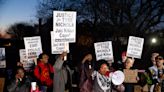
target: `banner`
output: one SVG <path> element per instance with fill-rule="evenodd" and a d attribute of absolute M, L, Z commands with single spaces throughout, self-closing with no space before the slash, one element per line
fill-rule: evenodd
<path fill-rule="evenodd" d="M 107 42 L 102 42 L 94 43 L 95 50 L 96 56 L 97 61 L 98 60 L 102 59 L 109 60 L 113 60 L 113 55 L 112 42 L 110 41 L 105 41 Z"/>
<path fill-rule="evenodd" d="M 5 48 L 0 48 L 0 68 L 6 68 L 6 59 L 5 52 Z"/>
<path fill-rule="evenodd" d="M 53 41 L 58 42 L 69 42 L 67 43 L 71 42 L 75 42 L 76 38 L 76 12 L 70 11 L 53 11 L 53 24 L 54 38 L 55 40 Z"/>
<path fill-rule="evenodd" d="M 20 62 L 22 63 L 25 70 L 29 70 L 34 68 L 34 67 L 37 63 L 37 58 L 31 58 L 27 56 L 26 51 L 25 49 L 21 49 L 19 50 L 20 58 Z"/>
<path fill-rule="evenodd" d="M 41 40 L 40 36 L 37 36 L 33 37 L 24 37 L 24 41 L 25 45 L 26 53 L 29 59 L 30 58 L 36 58 L 42 53 L 42 49 Z"/>
<path fill-rule="evenodd" d="M 144 39 L 142 38 L 131 36 L 129 36 L 129 38 L 127 50 L 127 55 L 128 57 L 139 58 L 140 60 L 142 53 L 144 41 Z"/>
<path fill-rule="evenodd" d="M 55 42 L 54 35 L 53 31 L 51 31 L 51 53 L 54 54 L 62 54 L 63 51 L 67 51 L 68 54 L 69 52 L 69 43 L 65 42 L 66 43 L 62 42 Z"/>

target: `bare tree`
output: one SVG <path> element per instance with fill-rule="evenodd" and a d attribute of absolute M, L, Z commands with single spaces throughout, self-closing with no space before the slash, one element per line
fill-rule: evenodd
<path fill-rule="evenodd" d="M 40 0 L 37 11 L 37 16 L 36 17 L 44 19 L 42 20 L 45 21 L 51 17 L 52 17 L 53 13 L 53 10 L 61 10 L 70 9 L 72 6 L 73 5 L 80 3 L 80 0 Z"/>
<path fill-rule="evenodd" d="M 67 9 L 76 10 L 78 15 L 77 17 L 77 21 L 80 22 L 87 19 L 88 20 L 92 22 L 93 26 L 93 28 L 98 29 L 113 30 L 118 36 L 118 32 L 120 35 L 125 33 L 136 34 L 142 33 L 148 31 L 160 30 L 164 28 L 162 25 L 164 24 L 164 0 L 47 0 L 46 2 L 42 2 L 40 3 L 40 7 L 38 13 L 38 15 L 42 15 L 40 16 L 47 14 L 44 12 L 47 12 L 52 18 L 52 11 L 55 10 L 63 10 Z M 45 13 L 41 14 L 39 14 L 43 12 Z"/>
<path fill-rule="evenodd" d="M 36 34 L 36 29 L 32 26 L 26 23 L 17 23 L 9 27 L 9 29 L 7 31 L 8 34 L 12 35 L 12 37 L 16 39 L 21 40 L 24 38 L 22 37 L 32 36 Z"/>

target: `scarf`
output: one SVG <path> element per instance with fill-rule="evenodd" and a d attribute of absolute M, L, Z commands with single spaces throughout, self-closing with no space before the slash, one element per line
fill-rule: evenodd
<path fill-rule="evenodd" d="M 101 75 L 98 71 L 96 75 L 98 84 L 99 85 L 101 89 L 105 91 L 111 88 L 111 78 L 108 76 Z"/>

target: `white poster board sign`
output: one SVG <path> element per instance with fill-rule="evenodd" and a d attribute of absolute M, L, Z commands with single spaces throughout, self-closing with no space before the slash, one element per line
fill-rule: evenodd
<path fill-rule="evenodd" d="M 34 69 L 32 68 L 35 66 L 37 62 L 37 58 L 28 58 L 27 53 L 26 55 L 26 50 L 25 49 L 20 49 L 19 51 L 20 57 L 20 61 L 23 65 L 23 66 L 25 69 L 26 70 Z"/>
<path fill-rule="evenodd" d="M 105 42 L 100 42 L 94 43 L 95 50 L 96 56 L 97 61 L 98 60 L 102 59 L 109 60 L 113 60 L 113 55 L 112 42 L 111 41 L 107 41 Z"/>
<path fill-rule="evenodd" d="M 62 54 L 63 51 L 67 51 L 68 54 L 69 52 L 69 43 L 65 42 L 55 42 L 54 35 L 53 31 L 51 31 L 51 53 L 54 54 Z"/>
<path fill-rule="evenodd" d="M 26 54 L 26 50 L 24 49 L 20 49 L 19 52 L 20 60 L 23 60 L 28 58 Z"/>
<path fill-rule="evenodd" d="M 53 11 L 53 26 L 54 36 L 55 42 L 69 42 L 67 43 L 71 42 L 75 42 L 76 38 L 75 39 L 76 35 L 76 12 L 72 11 Z"/>
<path fill-rule="evenodd" d="M 29 59 L 30 58 L 37 58 L 39 55 L 40 54 L 42 53 L 42 49 L 41 40 L 40 36 L 37 36 L 33 37 L 24 37 L 24 41 L 25 45 L 26 53 Z"/>
<path fill-rule="evenodd" d="M 6 59 L 5 52 L 5 48 L 0 48 L 0 68 L 6 68 Z"/>
<path fill-rule="evenodd" d="M 140 60 L 142 53 L 144 41 L 144 39 L 139 37 L 129 36 L 129 38 L 127 50 L 127 55 L 128 57 L 139 58 Z"/>

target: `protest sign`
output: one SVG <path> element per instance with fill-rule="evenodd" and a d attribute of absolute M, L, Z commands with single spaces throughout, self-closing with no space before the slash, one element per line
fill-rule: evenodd
<path fill-rule="evenodd" d="M 40 54 L 42 53 L 42 49 L 41 40 L 40 36 L 37 36 L 33 37 L 24 37 L 24 41 L 25 45 L 26 53 L 29 59 L 30 58 L 37 58 L 39 55 Z"/>
<path fill-rule="evenodd" d="M 24 70 L 29 70 L 34 68 L 34 67 L 37 63 L 37 58 L 31 58 L 27 56 L 26 51 L 25 49 L 21 49 L 19 50 L 20 58 L 20 62 L 24 65 L 22 66 L 26 69 Z"/>
<path fill-rule="evenodd" d="M 21 64 L 22 63 L 25 70 L 33 70 L 36 64 L 37 60 L 37 58 L 31 58 L 33 59 L 28 59 L 20 60 Z"/>
<path fill-rule="evenodd" d="M 55 41 L 54 37 L 53 39 L 54 35 L 53 31 L 51 31 L 51 53 L 54 54 L 60 54 L 64 51 L 67 51 L 65 52 L 69 53 L 69 43 L 65 42 L 55 42 Z"/>
<path fill-rule="evenodd" d="M 100 42 L 94 43 L 95 50 L 96 56 L 97 61 L 98 60 L 102 59 L 109 60 L 113 60 L 113 55 L 112 42 L 111 41 L 107 41 L 105 42 Z"/>
<path fill-rule="evenodd" d="M 71 42 L 75 42 L 76 38 L 75 39 L 76 35 L 76 12 L 70 11 L 53 11 L 53 25 L 54 37 L 53 37 L 56 43 L 57 42 L 69 42 L 67 43 Z"/>
<path fill-rule="evenodd" d="M 5 52 L 5 48 L 0 48 L 0 68 L 6 68 L 6 59 Z"/>
<path fill-rule="evenodd" d="M 129 38 L 127 50 L 127 55 L 128 57 L 139 58 L 140 60 L 142 53 L 144 41 L 144 39 L 142 38 L 131 36 Z"/>
<path fill-rule="evenodd" d="M 137 83 L 138 70 L 137 72 L 137 70 L 133 70 L 125 69 L 123 70 L 125 77 L 124 83 Z"/>
<path fill-rule="evenodd" d="M 19 52 L 20 60 L 23 60 L 28 58 L 26 54 L 26 50 L 24 49 L 20 49 Z"/>

